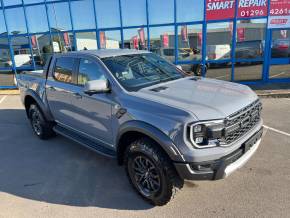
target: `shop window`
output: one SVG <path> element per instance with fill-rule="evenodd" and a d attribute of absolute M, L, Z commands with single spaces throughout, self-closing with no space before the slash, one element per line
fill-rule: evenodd
<path fill-rule="evenodd" d="M 6 9 L 6 14 L 7 22 L 9 30 L 9 33 L 13 35 L 22 34 L 27 32 L 25 21 L 24 12 L 22 7 L 18 7 L 20 8 L 16 8 Z"/>
<path fill-rule="evenodd" d="M 63 53 L 71 51 L 75 50 L 74 49 L 74 44 L 73 35 L 72 33 L 64 32 L 58 32 L 60 33 L 55 33 L 50 36 L 49 34 L 37 35 L 35 35 L 31 36 L 31 43 L 33 54 L 34 60 L 37 68 L 42 68 L 46 63 L 46 62 L 53 53 Z"/>
<path fill-rule="evenodd" d="M 176 6 L 177 14 L 177 22 L 185 22 L 202 21 L 204 17 L 204 0 L 176 0 L 177 8 Z"/>
<path fill-rule="evenodd" d="M 4 6 L 19 5 L 23 4 L 22 3 L 22 0 L 3 0 Z"/>
<path fill-rule="evenodd" d="M 15 79 L 14 72 L 11 70 L 0 70 L 0 86 L 13 86 L 15 85 L 15 81 L 14 77 Z"/>
<path fill-rule="evenodd" d="M 59 33 L 54 33 L 52 34 L 52 38 L 53 52 L 56 53 L 64 53 L 68 52 L 73 51 L 75 50 L 74 45 L 74 37 L 72 33 L 66 32 L 57 32 Z M 94 33 L 93 35 L 95 36 Z"/>
<path fill-rule="evenodd" d="M 117 0 L 106 0 L 104 1 L 95 1 L 95 4 L 97 19 L 98 28 L 105 28 L 116 27 L 120 27 L 120 20 L 119 1 Z"/>
<path fill-rule="evenodd" d="M 203 25 L 200 24 L 196 25 L 187 25 L 179 26 L 178 29 L 178 60 L 183 61 L 201 61 L 202 59 L 202 26 Z M 192 64 L 188 67 L 192 69 Z"/>
<path fill-rule="evenodd" d="M 270 66 L 269 78 L 271 79 L 286 78 L 290 78 L 290 62 L 289 64 L 279 65 L 274 65 Z"/>
<path fill-rule="evenodd" d="M 135 28 L 133 29 L 125 29 L 124 32 L 124 46 L 125 48 L 141 50 L 146 50 L 147 48 L 147 28 Z"/>
<path fill-rule="evenodd" d="M 160 0 L 148 0 L 149 19 L 149 23 L 152 24 L 156 24 L 173 23 L 174 21 L 174 0 L 166 0 L 168 1 Z"/>
<path fill-rule="evenodd" d="M 156 53 L 162 57 L 165 58 L 171 62 L 175 62 L 175 40 L 174 27 L 172 26 L 165 26 L 163 27 L 156 27 L 150 28 L 150 50 L 155 53 Z"/>
<path fill-rule="evenodd" d="M 252 59 L 261 58 L 264 56 L 265 38 L 266 23 L 266 19 L 256 19 L 254 20 L 246 20 L 238 21 L 237 26 L 236 38 L 237 40 L 235 52 L 235 55 L 236 59 Z"/>
<path fill-rule="evenodd" d="M 262 60 L 261 62 L 247 62 L 243 63 L 237 62 L 235 65 L 234 71 L 234 75 L 235 81 L 246 81 L 261 80 L 262 78 L 263 64 Z"/>
<path fill-rule="evenodd" d="M 0 9 L 0 36 L 6 35 L 7 30 L 6 30 L 4 18 L 2 9 L 1 11 Z"/>
<path fill-rule="evenodd" d="M 48 11 L 48 15 L 52 32 L 65 31 L 71 30 L 71 21 L 70 17 L 69 8 L 68 2 L 63 2 L 59 3 L 47 4 Z"/>
<path fill-rule="evenodd" d="M 272 33 L 272 39 L 271 50 L 271 54 L 272 58 L 286 58 L 290 57 L 290 30 L 273 30 Z"/>
<path fill-rule="evenodd" d="M 223 22 L 221 23 L 212 23 L 207 25 L 207 49 L 206 51 L 208 60 L 212 60 L 217 61 L 231 58 L 231 46 L 232 42 L 233 26 L 232 22 Z"/>
<path fill-rule="evenodd" d="M 9 47 L 8 40 L 7 38 L 0 38 L 0 68 L 12 67 L 12 63 L 10 53 Z"/>
<path fill-rule="evenodd" d="M 28 26 L 30 33 L 45 32 L 49 31 L 48 30 L 48 24 L 47 19 L 46 10 L 44 5 L 39 5 L 35 6 L 32 6 L 26 7 L 26 11 L 27 17 Z"/>
<path fill-rule="evenodd" d="M 123 26 L 136 26 L 145 25 L 147 24 L 146 13 L 146 0 L 122 0 L 121 2 L 122 6 L 122 10 Z"/>
<path fill-rule="evenodd" d="M 80 32 L 76 33 L 76 41 L 77 49 L 80 50 L 93 50 L 97 49 L 97 43 L 96 36 L 96 32 Z"/>
<path fill-rule="evenodd" d="M 95 19 L 93 5 L 93 0 L 86 0 L 82 1 L 71 1 L 72 18 L 75 31 L 76 30 L 91 29 L 95 29 L 96 27 L 95 23 Z M 109 19 L 109 15 L 108 13 L 108 17 Z"/>
<path fill-rule="evenodd" d="M 223 63 L 208 63 L 206 66 L 206 76 L 207 78 L 211 78 L 215 79 L 222 80 L 230 81 L 231 79 L 232 67 L 232 63 L 230 62 L 225 62 Z"/>
<path fill-rule="evenodd" d="M 28 4 L 39 3 L 44 2 L 44 0 L 24 0 L 24 4 Z"/>
<path fill-rule="evenodd" d="M 24 36 L 20 36 L 22 37 L 14 37 L 12 38 L 12 42 L 14 57 L 15 64 L 17 68 L 23 67 L 32 66 L 32 57 L 30 47 L 29 38 Z"/>
<path fill-rule="evenodd" d="M 117 49 L 122 47 L 121 44 L 122 44 L 121 39 L 121 35 L 119 30 L 115 30 L 117 31 L 101 31 L 99 32 L 100 46 L 103 49 Z"/>

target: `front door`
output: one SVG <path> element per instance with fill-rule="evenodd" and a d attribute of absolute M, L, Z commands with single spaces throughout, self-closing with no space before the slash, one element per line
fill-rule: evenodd
<path fill-rule="evenodd" d="M 271 32 L 271 39 L 270 58 L 269 80 L 277 79 L 290 78 L 290 29 L 272 29 Z"/>
<path fill-rule="evenodd" d="M 111 146 L 113 138 L 112 133 L 111 117 L 112 111 L 112 102 L 110 93 L 102 93 L 91 95 L 86 94 L 83 89 L 86 82 L 94 80 L 98 80 L 106 78 L 104 70 L 100 63 L 93 59 L 87 58 L 80 58 L 77 73 L 78 71 L 77 79 L 78 85 L 74 90 L 74 94 L 72 99 L 72 103 L 74 107 L 74 116 L 75 122 L 73 128 L 77 129 L 86 135 L 91 137 L 96 140 L 107 145 Z"/>

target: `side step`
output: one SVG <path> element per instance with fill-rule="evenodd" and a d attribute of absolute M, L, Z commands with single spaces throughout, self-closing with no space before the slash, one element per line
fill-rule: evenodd
<path fill-rule="evenodd" d="M 56 125 L 53 129 L 55 132 L 78 143 L 98 153 L 111 158 L 116 158 L 116 152 L 113 150 L 99 144 L 95 144 L 97 143 L 77 133 L 67 129 L 58 125 Z"/>

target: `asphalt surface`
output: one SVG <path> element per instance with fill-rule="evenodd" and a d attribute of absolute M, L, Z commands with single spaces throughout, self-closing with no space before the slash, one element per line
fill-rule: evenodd
<path fill-rule="evenodd" d="M 183 190 L 178 193 L 175 199 L 165 206 L 161 207 L 153 207 L 144 202 L 132 189 L 125 175 L 123 167 L 118 167 L 115 161 L 101 156 L 71 141 L 60 136 L 47 141 L 42 141 L 33 135 L 18 96 L 0 97 L 0 218 L 15 217 L 27 218 L 42 217 L 59 217 L 63 218 L 86 217 L 205 217 L 290 217 L 290 136 L 290 111 L 290 99 L 263 99 L 263 117 L 266 125 L 274 129 L 266 129 L 262 143 L 256 154 L 244 167 L 233 174 L 225 180 L 201 182 L 187 182 Z"/>

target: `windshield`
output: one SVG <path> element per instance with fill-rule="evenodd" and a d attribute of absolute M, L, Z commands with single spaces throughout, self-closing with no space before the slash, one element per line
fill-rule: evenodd
<path fill-rule="evenodd" d="M 111 71 L 113 75 L 126 90 L 131 91 L 137 91 L 142 88 L 150 86 L 164 82 L 181 78 L 185 76 L 182 71 L 177 68 L 173 65 L 169 63 L 165 60 L 154 54 L 150 53 L 142 54 L 126 55 L 113 57 L 103 58 L 102 60 L 109 70 Z"/>

